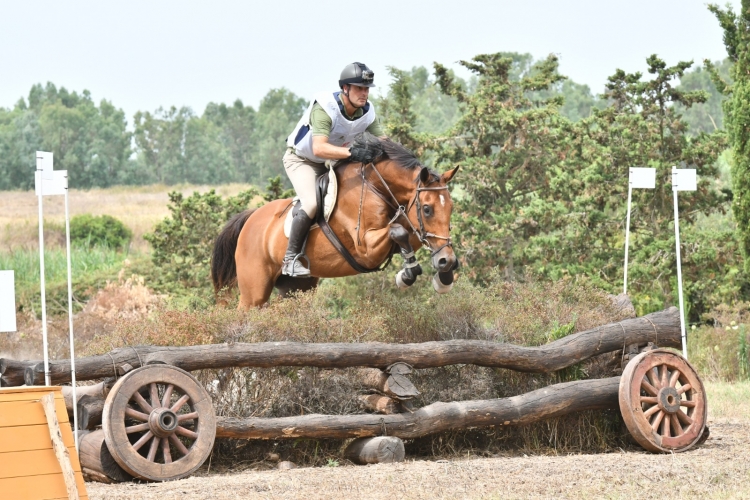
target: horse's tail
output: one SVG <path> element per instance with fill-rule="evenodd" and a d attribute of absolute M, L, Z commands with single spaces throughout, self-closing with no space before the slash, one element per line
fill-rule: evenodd
<path fill-rule="evenodd" d="M 244 224 L 256 209 L 248 209 L 232 217 L 226 224 L 216 239 L 214 245 L 211 266 L 211 275 L 216 295 L 223 289 L 228 289 L 234 287 L 237 281 L 237 276 L 235 258 L 235 253 L 239 236 Z"/>

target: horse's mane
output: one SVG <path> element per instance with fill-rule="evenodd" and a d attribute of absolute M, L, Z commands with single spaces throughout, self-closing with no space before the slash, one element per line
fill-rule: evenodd
<path fill-rule="evenodd" d="M 355 139 L 355 143 L 372 145 L 378 144 L 382 152 L 376 161 L 387 159 L 391 160 L 401 167 L 407 170 L 411 170 L 420 169 L 424 166 L 414 153 L 404 146 L 388 138 L 380 139 L 365 131 Z M 431 182 L 439 179 L 441 177 L 430 168 Z"/>

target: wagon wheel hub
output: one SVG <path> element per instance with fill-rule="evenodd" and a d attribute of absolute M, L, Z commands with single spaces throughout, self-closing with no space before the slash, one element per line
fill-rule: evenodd
<path fill-rule="evenodd" d="M 178 418 L 175 412 L 168 408 L 161 407 L 153 409 L 149 416 L 149 428 L 154 435 L 160 438 L 165 438 L 174 433 L 178 426 Z"/>
<path fill-rule="evenodd" d="M 681 398 L 677 391 L 674 387 L 665 387 L 660 390 L 657 397 L 658 401 L 658 405 L 660 409 L 670 414 L 674 414 L 680 410 L 680 404 Z"/>

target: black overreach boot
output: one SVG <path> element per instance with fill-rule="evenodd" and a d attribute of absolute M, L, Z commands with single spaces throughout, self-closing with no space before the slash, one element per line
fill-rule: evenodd
<path fill-rule="evenodd" d="M 304 210 L 300 209 L 293 219 L 291 226 L 288 246 L 286 251 L 282 268 L 282 274 L 294 277 L 310 277 L 310 270 L 304 266 L 300 260 L 301 258 L 309 262 L 307 258 L 303 253 L 303 248 L 310 228 L 313 222 Z"/>

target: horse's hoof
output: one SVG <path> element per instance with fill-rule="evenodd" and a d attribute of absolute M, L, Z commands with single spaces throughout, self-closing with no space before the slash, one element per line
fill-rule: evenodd
<path fill-rule="evenodd" d="M 396 274 L 395 279 L 396 285 L 399 289 L 404 290 L 408 288 L 413 284 L 414 280 L 410 283 L 404 280 L 404 275 L 405 269 L 402 269 Z"/>
<path fill-rule="evenodd" d="M 446 285 L 441 282 L 437 272 L 433 277 L 432 282 L 434 290 L 438 293 L 443 294 L 448 292 L 453 288 L 453 284 Z"/>

